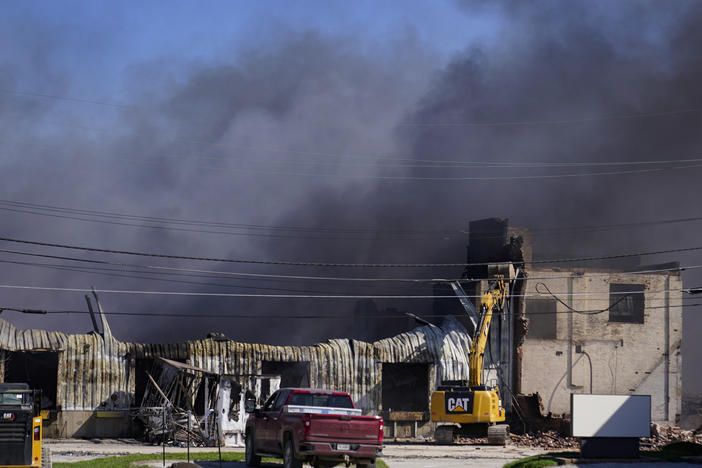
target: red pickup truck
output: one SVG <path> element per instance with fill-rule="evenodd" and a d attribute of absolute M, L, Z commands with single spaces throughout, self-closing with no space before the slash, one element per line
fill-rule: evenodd
<path fill-rule="evenodd" d="M 376 458 L 381 455 L 383 438 L 383 419 L 378 416 L 361 416 L 361 410 L 355 408 L 349 393 L 314 389 L 282 388 L 275 392 L 260 409 L 254 409 L 252 404 L 247 403 L 247 410 L 250 414 L 245 428 L 246 464 L 252 467 L 260 466 L 261 456 L 282 457 L 284 468 L 301 468 L 303 463 L 310 463 L 316 468 L 332 467 L 340 463 L 347 465 L 354 462 L 358 468 L 374 468 Z"/>

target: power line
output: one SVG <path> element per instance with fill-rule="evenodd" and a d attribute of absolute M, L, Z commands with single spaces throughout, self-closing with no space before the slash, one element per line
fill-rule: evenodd
<path fill-rule="evenodd" d="M 73 257 L 25 252 L 6 249 L 0 249 L 0 252 L 42 258 L 47 258 L 80 262 L 86 263 L 128 267 L 141 268 L 166 272 L 182 272 L 215 274 L 213 275 L 243 277 L 257 279 L 261 278 L 295 280 L 345 281 L 374 282 L 397 282 L 420 283 L 428 283 L 452 281 L 465 281 L 461 278 L 448 279 L 426 278 L 379 278 L 357 277 L 339 277 L 317 276 L 287 275 L 235 272 L 184 268 L 149 265 L 142 265 L 101 260 L 84 259 Z"/>
<path fill-rule="evenodd" d="M 196 292 L 192 291 L 161 291 L 139 290 L 99 289 L 93 290 L 97 292 L 108 294 L 160 295 L 169 296 L 227 297 L 240 298 L 296 299 L 456 299 L 456 295 L 361 295 L 343 294 L 339 295 L 329 294 L 263 294 Z M 0 284 L 0 288 L 7 289 L 67 292 L 89 292 L 93 289 L 23 285 L 16 285 Z M 611 296 L 622 295 L 641 294 L 641 291 L 619 291 L 615 292 L 604 291 L 600 292 L 556 293 L 563 296 L 577 297 L 598 296 L 606 295 Z M 664 290 L 647 290 L 645 294 L 674 293 L 685 293 L 689 289 L 666 289 Z M 543 297 L 543 293 L 510 294 L 510 297 Z M 467 295 L 466 298 L 482 298 L 482 295 Z"/>
<path fill-rule="evenodd" d="M 396 229 L 340 228 L 232 223 L 178 218 L 157 217 L 113 212 L 81 209 L 62 206 L 39 204 L 0 199 L 0 210 L 83 221 L 121 225 L 144 228 L 185 231 L 190 232 L 259 237 L 282 237 L 315 239 L 386 240 L 376 235 L 391 236 L 387 240 L 396 240 L 398 236 L 412 241 L 415 236 L 449 236 L 457 234 L 468 234 L 466 230 L 452 229 Z M 616 230 L 620 229 L 649 227 L 659 225 L 676 224 L 702 221 L 702 217 L 687 217 L 683 218 L 602 225 L 588 225 L 533 228 L 529 229 L 531 235 L 544 235 L 574 232 Z M 373 237 L 349 238 L 343 237 L 279 235 L 259 232 L 269 230 L 274 232 L 289 231 L 294 233 L 335 234 L 349 234 L 374 235 Z M 161 224 L 174 224 L 178 226 L 203 226 L 255 232 L 242 232 L 214 231 L 167 226 Z M 128 220 L 160 224 L 150 225 L 116 222 L 111 219 Z M 66 213 L 107 219 L 95 219 L 65 216 Z M 478 235 L 473 238 L 502 238 L 497 235 Z M 50 213 L 36 212 L 32 210 L 47 211 Z"/>
<path fill-rule="evenodd" d="M 271 261 L 247 259 L 238 259 L 180 255 L 162 254 L 134 251 L 88 247 L 48 242 L 33 241 L 6 237 L 0 237 L 0 241 L 49 247 L 95 252 L 147 257 L 215 262 L 246 264 L 295 266 L 326 267 L 352 267 L 375 268 L 416 268 L 482 266 L 497 264 L 508 264 L 513 263 L 508 261 L 498 262 L 450 263 L 340 263 L 301 261 Z M 568 263 L 601 260 L 606 260 L 685 252 L 702 250 L 702 246 L 692 247 L 612 255 L 525 261 L 519 263 L 534 264 Z"/>
<path fill-rule="evenodd" d="M 668 116 L 702 112 L 702 107 L 693 107 L 694 108 L 668 110 L 655 112 L 648 112 L 612 115 L 605 115 L 586 118 L 568 119 L 534 120 L 508 121 L 476 121 L 459 123 L 441 122 L 437 123 L 421 122 L 400 124 L 401 126 L 418 127 L 487 127 L 510 126 L 549 125 L 559 125 L 589 123 L 601 121 L 637 119 Z"/>
<path fill-rule="evenodd" d="M 191 226 L 202 226 L 241 229 L 264 230 L 301 231 L 340 233 L 363 233 L 422 234 L 426 233 L 431 234 L 441 233 L 460 232 L 455 229 L 415 229 L 411 230 L 401 229 L 344 228 L 315 227 L 303 226 L 277 225 L 248 224 L 201 220 L 136 215 L 116 212 L 80 209 L 62 206 L 39 204 L 7 200 L 0 200 L 1 204 L 41 210 L 113 218 L 184 225 Z"/>
<path fill-rule="evenodd" d="M 230 314 L 224 313 L 220 314 L 206 313 L 184 313 L 154 312 L 150 313 L 136 312 L 102 311 L 104 315 L 123 316 L 133 316 L 145 318 L 154 317 L 185 318 L 207 318 L 260 319 L 268 318 L 283 319 L 329 319 L 336 320 L 345 319 L 356 320 L 361 318 L 366 319 L 389 319 L 408 320 L 408 316 L 404 314 L 389 314 L 385 313 L 356 315 L 306 314 L 272 314 L 268 313 L 252 314 Z M 0 307 L 0 311 L 11 311 L 28 314 L 54 315 L 59 314 L 76 314 L 85 315 L 91 312 L 83 310 L 62 310 L 24 309 L 12 307 Z M 574 311 L 567 310 L 551 312 L 532 312 L 527 315 L 553 315 L 574 314 Z M 702 306 L 702 302 L 673 306 L 669 308 L 689 308 Z M 457 317 L 453 314 L 438 314 L 426 316 L 433 319 L 440 318 Z M 646 310 L 668 309 L 668 306 L 652 306 L 643 308 Z"/>
<path fill-rule="evenodd" d="M 93 100 L 89 99 L 70 97 L 46 94 L 31 92 L 15 91 L 17 90 L 0 89 L 0 93 L 40 98 L 58 100 L 99 105 L 120 108 L 135 108 L 135 106 L 128 105 L 104 101 Z"/>
<path fill-rule="evenodd" d="M 412 233 L 408 231 L 406 235 L 402 235 L 401 231 L 394 233 L 392 237 L 380 237 L 376 236 L 356 237 L 350 237 L 334 236 L 277 234 L 250 232 L 237 232 L 216 230 L 196 229 L 172 226 L 168 226 L 149 224 L 148 225 L 101 219 L 95 219 L 73 216 L 63 214 L 47 213 L 38 212 L 25 209 L 11 208 L 4 206 L 0 206 L 0 210 L 19 213 L 29 214 L 96 223 L 162 230 L 238 236 L 255 237 L 288 238 L 295 239 L 328 240 L 380 241 L 384 240 L 393 241 L 400 239 L 411 240 L 419 240 L 418 233 Z M 267 227 L 241 226 L 232 229 L 261 230 L 267 229 L 279 231 L 285 228 Z M 452 234 L 445 231 L 435 231 L 435 235 L 439 235 L 445 237 Z M 302 229 L 295 229 L 289 228 L 284 230 L 297 231 L 302 231 Z M 455 230 L 453 234 L 458 235 L 462 235 L 461 231 Z M 358 232 L 364 234 L 372 234 L 372 231 Z M 104 217 L 108 215 L 99 215 Z"/>
<path fill-rule="evenodd" d="M 180 272 L 185 272 L 189 276 L 212 278 L 217 277 L 235 277 L 242 280 L 273 280 L 355 282 L 392 282 L 415 283 L 465 282 L 488 281 L 493 278 L 393 278 L 308 276 L 249 273 L 185 268 L 135 264 L 78 258 L 0 249 L 0 252 L 5 253 L 42 258 L 47 258 L 94 264 L 107 265 L 120 267 L 120 269 L 111 271 L 124 271 L 124 268 L 136 268 L 149 271 L 135 271 L 140 274 L 148 272 L 165 275 L 176 275 L 183 276 Z M 591 277 L 619 275 L 629 275 L 650 274 L 668 272 L 679 272 L 700 269 L 702 265 L 690 265 L 674 267 L 637 270 L 622 272 L 601 272 L 577 273 L 577 277 Z M 573 278 L 573 274 L 529 277 L 524 280 L 547 280 Z M 91 270 L 91 267 L 79 267 L 83 270 Z M 205 276 L 198 274 L 213 275 Z"/>
<path fill-rule="evenodd" d="M 122 270 L 101 268 L 93 269 L 86 267 L 72 267 L 62 265 L 0 260 L 0 263 L 5 263 L 54 269 L 64 271 L 72 271 L 81 273 L 98 274 L 113 277 L 121 277 L 131 279 L 141 279 L 193 285 L 256 290 L 273 291 L 292 292 L 304 294 L 325 294 L 344 295 L 346 292 L 324 290 L 324 291 L 309 289 L 297 289 L 274 287 L 252 286 L 192 281 L 138 275 L 143 271 L 127 270 L 126 273 L 137 273 L 137 275 L 119 274 Z M 538 283 L 536 287 L 537 295 L 544 295 L 538 289 L 539 285 L 543 285 L 545 283 Z M 549 291 L 548 292 L 557 300 L 563 303 L 559 298 Z M 528 278 L 531 280 L 536 280 L 540 278 Z M 690 292 L 686 289 L 683 289 L 684 292 Z M 92 271 L 94 270 L 104 270 L 102 271 Z"/>
<path fill-rule="evenodd" d="M 300 172 L 277 170 L 270 170 L 249 168 L 209 165 L 197 165 L 199 169 L 214 171 L 219 175 L 224 171 L 236 173 L 249 173 L 280 176 L 313 177 L 318 178 L 338 178 L 351 179 L 374 180 L 404 181 L 408 180 L 415 181 L 515 181 L 569 179 L 585 177 L 590 177 L 654 173 L 664 171 L 684 169 L 689 167 L 680 167 L 645 169 L 572 173 L 529 175 L 497 176 L 467 176 L 463 177 L 453 176 L 408 176 L 400 175 L 396 176 L 386 175 L 355 174 L 347 172 Z M 124 160 L 128 159 L 138 163 L 147 164 L 157 164 L 158 160 L 147 161 L 139 158 L 121 158 Z"/>
<path fill-rule="evenodd" d="M 276 176 L 292 176 L 299 177 L 357 179 L 364 180 L 411 181 L 453 181 L 457 182 L 464 181 L 515 181 L 571 179 L 575 178 L 656 173 L 658 172 L 702 167 L 697 165 L 679 166 L 678 167 L 605 171 L 572 173 L 525 175 L 493 176 L 424 176 L 355 174 L 347 171 L 337 172 L 302 172 L 279 170 L 271 170 L 241 167 L 236 167 L 217 165 L 206 165 L 198 164 L 196 167 L 202 170 L 214 171 L 218 175 L 223 175 L 223 171 L 235 173 L 249 173 Z M 121 158 L 121 161 L 128 161 L 143 164 L 160 164 L 163 159 L 157 158 L 146 159 L 126 156 Z"/>
<path fill-rule="evenodd" d="M 702 158 L 696 156 L 687 158 L 666 160 L 656 160 L 558 161 L 535 161 L 531 162 L 517 161 L 471 161 L 452 159 L 428 159 L 402 156 L 378 154 L 373 155 L 303 150 L 256 146 L 243 146 L 189 139 L 176 139 L 175 141 L 207 146 L 222 147 L 229 150 L 274 153 L 284 153 L 322 158 L 337 158 L 333 161 L 323 160 L 304 161 L 283 159 L 262 161 L 248 159 L 243 161 L 254 164 L 315 165 L 334 165 L 368 167 L 415 168 L 445 168 L 456 169 L 465 168 L 469 169 L 492 168 L 506 169 L 525 168 L 560 168 L 564 167 L 641 166 L 681 164 L 689 164 L 702 162 Z M 191 156 L 180 154 L 175 154 L 152 158 L 148 161 L 139 155 L 123 158 L 144 162 L 151 162 L 162 160 L 186 159 L 191 160 L 211 160 L 221 162 L 227 162 L 231 160 L 221 156 Z M 74 126 L 78 128 L 108 133 L 112 130 L 80 126 Z M 398 165 L 380 164 L 387 162 L 398 162 Z M 32 145 L 36 146 L 38 142 L 32 141 Z M 679 167 L 699 167 L 695 165 Z M 360 158 L 369 162 L 358 161 Z M 60 125 L 67 125 L 64 121 Z M 354 161 L 347 161 L 351 157 Z M 42 144 L 46 147 L 51 145 Z"/>
<path fill-rule="evenodd" d="M 33 262 L 24 262 L 4 260 L 0 260 L 0 263 L 4 263 L 53 269 L 64 271 L 71 271 L 81 273 L 98 274 L 113 277 L 120 277 L 130 279 L 137 279 L 175 283 L 203 286 L 243 289 L 273 291 L 293 292 L 302 293 L 318 293 L 323 294 L 327 293 L 340 294 L 344 294 L 344 292 L 324 290 L 326 291 L 307 289 L 302 290 L 276 287 L 251 286 L 245 285 L 216 283 L 196 281 L 191 281 L 140 275 L 144 271 L 109 269 L 92 269 L 88 267 L 74 267 L 62 265 L 37 263 Z M 119 274 L 120 270 L 126 273 L 137 273 L 132 275 L 126 274 Z M 251 278 L 240 278 L 240 280 L 246 280 Z M 162 273 L 156 272 L 156 274 L 169 274 L 167 273 Z M 103 271 L 94 271 L 96 270 L 105 270 Z"/>
<path fill-rule="evenodd" d="M 604 115 L 583 118 L 573 119 L 530 120 L 512 121 L 478 121 L 459 123 L 428 123 L 424 122 L 399 124 L 403 126 L 458 126 L 462 127 L 479 126 L 512 126 L 535 125 L 556 125 L 580 123 L 587 123 L 601 121 L 637 119 L 677 115 L 701 112 L 702 107 L 694 107 L 690 108 L 622 114 Z M 6 89 L 1 89 L 1 93 L 25 96 L 92 104 L 111 107 L 140 109 L 139 106 L 121 104 L 112 102 L 72 97 L 21 91 Z"/>

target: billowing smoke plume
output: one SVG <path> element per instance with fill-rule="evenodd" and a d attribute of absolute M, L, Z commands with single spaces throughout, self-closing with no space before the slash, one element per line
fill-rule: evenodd
<path fill-rule="evenodd" d="M 141 62 L 125 72 L 127 97 L 97 104 L 0 92 L 3 184 L 0 198 L 171 219 L 212 220 L 248 226 L 179 225 L 179 230 L 163 220 L 138 221 L 113 218 L 102 224 L 66 218 L 3 210 L 2 233 L 8 237 L 181 255 L 323 262 L 463 262 L 466 221 L 490 216 L 509 217 L 513 225 L 536 227 L 605 225 L 700 216 L 696 203 L 700 170 L 695 163 L 635 164 L 642 161 L 699 159 L 702 124 L 702 63 L 699 59 L 701 5 L 697 1 L 667 4 L 664 17 L 657 2 L 544 2 L 460 2 L 461 13 L 495 24 L 493 32 L 444 63 L 411 33 L 398 34 L 394 42 L 370 49 L 344 37 L 331 37 L 312 32 L 283 34 L 278 40 L 249 47 L 235 58 L 171 68 Z M 169 297 L 104 294 L 104 307 L 114 311 L 262 315 L 258 320 L 112 318 L 114 332 L 119 338 L 152 341 L 201 337 L 213 329 L 240 340 L 297 343 L 348 334 L 353 327 L 354 300 Z M 272 293 L 431 294 L 430 286 L 350 285 L 331 282 L 251 280 L 197 276 L 167 276 L 168 282 L 155 280 L 156 274 L 130 271 L 68 272 L 27 265 L 3 264 L 2 283 L 118 289 Z M 543 257 L 656 250 L 699 244 L 700 223 L 681 223 L 638 229 L 535 234 L 535 251 Z M 28 89 L 51 96 L 82 96 L 70 83 L 70 73 L 51 64 L 51 41 L 26 38 L 32 61 L 0 62 L 0 89 Z M 204 269 L 315 276 L 458 276 L 461 268 L 436 271 L 258 267 L 100 255 L 103 259 Z M 85 310 L 82 294 L 3 290 L 2 306 Z M 16 318 L 18 325 L 84 331 L 90 324 L 84 315 L 68 320 L 51 317 L 38 319 Z M 431 301 L 378 301 L 378 310 L 393 307 L 422 314 Z M 700 255 L 646 257 L 647 263 L 675 260 L 694 265 Z M 3 260 L 69 265 L 64 262 L 2 254 Z M 290 320 L 271 315 L 331 315 L 339 319 Z M 685 312 L 685 330 L 702 331 L 692 312 Z M 7 248 L 56 254 L 56 249 L 2 245 Z M 546 163 L 535 167 L 513 167 L 512 163 Z M 67 255 L 99 258 L 95 255 L 63 251 Z M 686 284 L 702 281 L 691 273 Z M 619 162 L 629 165 L 590 165 Z"/>

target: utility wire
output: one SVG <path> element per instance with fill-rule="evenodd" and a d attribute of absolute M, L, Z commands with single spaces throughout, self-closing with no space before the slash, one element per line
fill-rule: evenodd
<path fill-rule="evenodd" d="M 39 204 L 7 200 L 0 200 L 0 204 L 63 213 L 86 215 L 100 217 L 163 223 L 191 226 L 201 226 L 234 229 L 268 230 L 302 232 L 329 233 L 394 234 L 440 234 L 462 232 L 456 229 L 383 229 L 361 228 L 338 228 L 280 225 L 247 224 L 177 218 L 146 216 L 106 211 L 80 209 L 62 206 Z"/>
<path fill-rule="evenodd" d="M 685 158 L 665 160 L 656 160 L 558 161 L 535 161 L 531 162 L 517 161 L 475 161 L 456 159 L 427 159 L 403 156 L 380 154 L 373 155 L 316 151 L 256 146 L 244 146 L 196 140 L 181 140 L 176 141 L 223 148 L 228 151 L 245 151 L 271 153 L 284 153 L 322 158 L 322 160 L 305 161 L 284 159 L 264 160 L 241 158 L 241 161 L 254 164 L 315 165 L 334 165 L 368 167 L 415 168 L 485 169 L 496 168 L 504 169 L 517 168 L 539 168 L 639 166 L 682 164 L 692 164 L 702 162 L 702 158 L 695 155 Z M 164 160 L 211 160 L 221 162 L 230 162 L 231 158 L 218 149 L 219 156 L 176 154 L 169 153 L 163 156 L 150 158 L 151 161 Z M 111 133 L 111 130 L 79 126 L 75 128 Z M 135 155 L 125 158 L 132 160 L 145 160 L 141 155 Z M 62 147 L 43 144 L 42 146 L 57 149 Z M 32 145 L 36 147 L 38 142 L 32 141 Z M 327 158 L 336 158 L 332 162 Z M 398 163 L 393 165 L 385 162 Z M 60 125 L 66 125 L 63 121 Z"/>
<path fill-rule="evenodd" d="M 79 103 L 83 103 L 120 108 L 135 108 L 135 106 L 128 105 L 104 101 L 93 100 L 89 99 L 70 97 L 46 94 L 5 89 L 0 89 L 0 93 L 31 97 L 67 101 Z"/>
<path fill-rule="evenodd" d="M 220 293 L 185 291 L 161 291 L 139 290 L 95 289 L 95 291 L 107 294 L 163 295 L 170 296 L 232 297 L 284 299 L 456 299 L 456 295 L 358 295 L 344 294 L 340 295 L 328 294 L 260 294 L 238 293 Z M 94 289 L 20 285 L 0 284 L 0 288 L 5 289 L 74 292 L 88 292 Z M 574 297 L 584 296 L 621 295 L 641 294 L 641 291 L 627 291 L 617 292 L 604 291 L 600 292 L 564 293 L 558 294 Z M 686 293 L 688 289 L 668 289 L 664 290 L 647 290 L 645 294 L 676 293 Z M 520 297 L 524 298 L 544 296 L 542 293 L 527 293 L 525 294 L 513 294 L 509 297 Z M 466 298 L 482 298 L 482 295 L 467 295 Z"/>
<path fill-rule="evenodd" d="M 616 120 L 638 119 L 668 116 L 702 112 L 702 107 L 692 107 L 694 108 L 666 110 L 655 112 L 647 112 L 613 115 L 603 115 L 586 118 L 568 119 L 501 121 L 488 121 L 454 122 L 442 122 L 436 123 L 424 122 L 408 123 L 400 124 L 401 126 L 418 127 L 489 127 L 543 125 L 554 125 L 577 124 Z"/>
<path fill-rule="evenodd" d="M 293 176 L 297 177 L 330 178 L 401 181 L 405 180 L 418 181 L 515 181 L 569 179 L 576 178 L 654 173 L 673 170 L 686 169 L 694 166 L 645 169 L 618 170 L 591 172 L 530 175 L 495 176 L 426 176 L 354 174 L 347 171 L 341 172 L 302 172 L 278 170 L 272 170 L 214 165 L 200 165 L 195 166 L 199 169 L 213 171 L 218 175 L 224 175 L 223 172 L 242 173 L 249 173 L 278 176 Z M 121 160 L 128 160 L 143 164 L 159 164 L 160 160 L 146 160 L 139 158 L 125 158 Z"/>
<path fill-rule="evenodd" d="M 335 294 L 344 294 L 345 292 L 336 291 L 307 289 L 302 290 L 289 288 L 254 286 L 234 284 L 229 284 L 182 280 L 142 275 L 143 271 L 132 270 L 104 269 L 96 269 L 101 271 L 94 271 L 97 270 L 84 267 L 74 267 L 62 265 L 12 261 L 6 260 L 0 260 L 0 263 L 16 264 L 26 266 L 32 266 L 63 271 L 71 271 L 81 273 L 98 274 L 113 277 L 157 281 L 202 286 L 256 290 L 272 291 L 291 292 L 309 294 L 313 293 L 326 294 L 330 293 Z M 131 273 L 137 274 L 121 274 L 118 272 Z M 250 278 L 241 278 L 241 280 L 246 280 Z"/>
<path fill-rule="evenodd" d="M 541 294 L 545 294 L 539 291 L 540 286 L 544 288 L 549 295 L 553 297 L 556 301 L 560 303 L 564 306 L 571 311 L 579 314 L 590 315 L 596 315 L 610 310 L 618 304 L 629 297 L 633 296 L 635 294 L 644 294 L 640 292 L 636 293 L 629 293 L 623 296 L 614 302 L 608 307 L 600 310 L 590 311 L 581 311 L 574 308 L 569 305 L 556 295 L 552 293 L 546 284 L 542 282 L 536 284 L 535 290 Z M 615 293 L 610 293 L 610 295 Z"/>
<path fill-rule="evenodd" d="M 403 236 L 396 234 L 392 237 L 384 237 L 374 236 L 358 237 L 307 235 L 277 234 L 268 233 L 244 232 L 240 232 L 220 230 L 215 230 L 197 229 L 173 226 L 167 226 L 151 224 L 138 224 L 111 220 L 87 218 L 62 214 L 46 213 L 22 209 L 0 206 L 0 210 L 19 213 L 30 214 L 55 218 L 124 226 L 153 229 L 170 231 L 191 232 L 201 234 L 210 234 L 255 237 L 284 238 L 295 239 L 326 240 L 344 240 L 367 241 L 397 241 L 398 239 L 411 240 L 418 240 L 422 239 L 415 234 Z M 451 234 L 447 233 L 439 234 L 443 238 Z M 453 235 L 461 235 L 460 231 L 456 230 Z M 236 228 L 239 229 L 263 229 L 261 228 Z"/>
<path fill-rule="evenodd" d="M 137 268 L 143 270 L 131 271 L 137 273 L 153 273 L 167 275 L 189 276 L 209 278 L 220 278 L 232 275 L 238 279 L 261 280 L 295 280 L 306 281 L 310 280 L 323 281 L 379 282 L 435 283 L 448 282 L 465 282 L 488 281 L 495 278 L 404 278 L 348 277 L 309 276 L 250 273 L 157 266 L 105 261 L 34 253 L 12 250 L 0 249 L 0 253 L 5 253 L 44 258 L 58 259 L 70 261 L 116 266 L 121 268 L 113 269 L 82 267 L 77 268 L 89 271 L 95 269 L 114 271 L 129 271 L 124 268 Z M 546 280 L 587 277 L 608 277 L 614 275 L 633 275 L 663 273 L 675 273 L 702 268 L 702 264 L 682 266 L 624 271 L 593 272 L 557 275 L 537 276 L 530 276 L 525 280 Z M 2 261 L 10 263 L 29 263 L 27 262 L 20 262 Z M 184 275 L 180 272 L 189 273 Z"/>
<path fill-rule="evenodd" d="M 382 282 L 429 283 L 488 281 L 495 278 L 456 278 L 452 279 L 438 278 L 401 278 L 347 277 L 312 276 L 248 273 L 160 266 L 150 265 L 145 265 L 78 258 L 26 252 L 4 249 L 0 249 L 0 252 L 39 258 L 46 258 L 94 264 L 115 266 L 123 268 L 138 268 L 161 274 L 195 273 L 211 275 L 222 277 L 233 276 L 239 279 L 254 279 L 318 281 Z M 673 273 L 701 269 L 702 265 L 690 265 L 679 267 L 646 269 L 622 272 L 617 271 L 605 272 L 577 273 L 577 277 L 596 277 L 601 276 L 606 277 L 614 275 L 633 275 L 669 272 Z M 573 278 L 574 274 L 556 275 L 529 277 L 526 280 L 545 280 Z"/>
<path fill-rule="evenodd" d="M 452 263 L 340 263 L 301 261 L 271 261 L 247 259 L 237 259 L 196 256 L 176 255 L 89 247 L 49 242 L 34 241 L 5 237 L 0 237 L 0 241 L 49 247 L 95 252 L 147 257 L 229 263 L 246 264 L 298 266 L 325 267 L 385 268 L 414 268 L 483 266 L 498 264 L 506 265 L 513 263 L 508 261 L 496 262 Z M 601 260 L 606 260 L 695 251 L 702 250 L 702 246 L 682 248 L 612 255 L 524 261 L 519 263 L 534 264 L 568 263 Z"/>
<path fill-rule="evenodd" d="M 104 223 L 146 228 L 187 231 L 191 232 L 233 235 L 325 239 L 383 240 L 382 236 L 393 236 L 388 239 L 409 238 L 416 236 L 429 237 L 440 236 L 444 237 L 459 234 L 467 234 L 468 231 L 460 229 L 403 229 L 339 228 L 231 223 L 177 218 L 143 216 L 131 214 L 73 208 L 62 206 L 38 204 L 8 200 L 0 200 L 1 210 L 91 222 Z M 559 227 L 529 228 L 531 236 L 576 232 L 616 230 L 620 229 L 649 227 L 658 225 L 675 224 L 702 221 L 702 217 L 687 217 L 683 218 L 602 225 L 563 226 Z M 282 235 L 263 233 L 259 231 L 325 234 L 360 234 L 369 236 L 360 238 L 330 237 L 323 236 L 317 237 Z M 212 231 L 201 229 L 186 229 L 179 226 L 222 228 L 226 231 Z M 504 237 L 497 235 L 473 235 L 476 239 L 499 238 Z M 158 224 L 139 224 L 115 222 L 114 219 Z M 229 232 L 228 229 L 244 231 L 246 232 Z M 180 227 L 163 226 L 164 224 L 173 224 Z M 102 218 L 108 219 L 91 219 L 83 216 Z M 35 212 L 44 210 L 50 213 Z M 79 215 L 74 217 L 65 215 Z"/>
<path fill-rule="evenodd" d="M 506 121 L 476 121 L 460 123 L 429 123 L 425 122 L 409 123 L 399 124 L 405 126 L 459 126 L 463 127 L 470 126 L 512 126 L 535 125 L 557 125 L 579 123 L 587 123 L 599 121 L 620 120 L 637 119 L 678 115 L 701 112 L 702 107 L 692 107 L 681 109 L 670 109 L 658 111 L 638 112 L 623 114 L 601 115 L 597 116 L 573 119 L 557 119 Z M 122 108 L 128 108 L 139 109 L 142 107 L 112 102 L 48 94 L 7 89 L 1 89 L 0 92 L 14 95 L 59 100 Z"/>
<path fill-rule="evenodd" d="M 266 318 L 287 319 L 330 319 L 334 320 L 347 319 L 356 320 L 360 318 L 367 319 L 389 319 L 408 320 L 408 316 L 403 313 L 393 314 L 381 313 L 377 314 L 349 315 L 317 314 L 272 314 L 268 313 L 252 314 L 230 314 L 224 313 L 220 314 L 206 313 L 182 313 L 154 312 L 150 313 L 136 312 L 103 311 L 104 315 L 125 316 L 134 316 L 146 318 L 153 317 L 186 318 L 207 318 L 262 319 Z M 90 311 L 78 310 L 59 310 L 25 309 L 10 307 L 0 307 L 0 311 L 11 311 L 28 314 L 52 315 L 59 314 L 90 314 Z M 576 312 L 565 310 L 567 311 L 543 312 L 534 312 L 527 315 L 553 315 L 572 314 Z M 702 302 L 675 306 L 671 308 L 689 308 L 702 306 Z M 438 318 L 457 317 L 453 314 L 438 314 L 429 316 L 434 319 Z M 668 306 L 652 306 L 644 309 L 663 309 Z"/>
<path fill-rule="evenodd" d="M 331 290 L 297 289 L 275 287 L 252 286 L 193 281 L 182 280 L 141 275 L 142 271 L 132 270 L 126 273 L 138 273 L 131 275 L 118 273 L 125 270 L 99 268 L 93 269 L 86 267 L 73 267 L 61 265 L 0 260 L 0 263 L 5 263 L 46 268 L 64 271 L 72 271 L 81 273 L 98 274 L 113 277 L 120 277 L 130 279 L 140 279 L 192 285 L 254 290 L 273 291 L 292 292 L 304 294 L 328 294 L 343 295 L 347 292 L 335 291 Z M 539 290 L 539 285 L 544 285 L 544 283 L 538 283 L 535 291 L 539 294 L 545 294 Z M 550 290 L 546 287 L 547 291 L 556 299 L 561 302 Z M 690 289 L 683 289 L 683 292 L 690 293 Z M 595 302 L 601 299 L 590 299 Z M 202 276 L 206 278 L 213 278 L 210 276 Z M 184 275 L 187 276 L 199 276 L 197 275 Z"/>

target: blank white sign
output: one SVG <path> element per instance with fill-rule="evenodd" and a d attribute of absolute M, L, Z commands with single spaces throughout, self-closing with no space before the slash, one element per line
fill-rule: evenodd
<path fill-rule="evenodd" d="M 571 394 L 572 436 L 577 437 L 650 437 L 651 405 L 650 395 L 607 395 Z"/>

